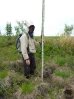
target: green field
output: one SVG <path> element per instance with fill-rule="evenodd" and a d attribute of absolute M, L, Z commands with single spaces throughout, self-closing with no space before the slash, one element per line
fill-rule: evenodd
<path fill-rule="evenodd" d="M 22 59 L 21 54 L 18 53 L 16 49 L 16 37 L 14 36 L 9 39 L 8 38 L 7 36 L 0 36 L 0 96 L 4 96 L 8 97 L 5 99 L 12 99 L 13 95 L 16 91 L 16 90 L 21 89 L 23 94 L 28 95 L 26 94 L 31 94 L 36 87 L 37 86 L 41 83 L 41 76 L 40 78 L 41 72 L 41 47 L 38 43 L 36 46 L 37 51 L 35 55 L 36 57 L 36 61 L 37 67 L 35 76 L 32 77 L 27 81 L 23 74 L 22 68 L 21 66 L 15 66 L 14 64 L 17 60 L 21 60 Z M 55 71 L 53 72 L 53 76 L 63 79 L 65 83 L 62 84 L 69 83 L 71 83 L 70 82 L 74 76 L 74 44 L 74 37 L 45 37 L 44 40 L 44 69 L 47 65 L 49 67 L 55 65 L 56 67 Z M 59 87 L 59 83 L 58 81 L 54 81 L 52 86 L 53 87 L 49 88 L 49 92 L 48 92 L 50 99 L 57 99 L 58 93 L 62 91 L 65 88 L 60 85 Z M 11 77 L 10 84 L 8 87 L 8 83 L 7 81 L 6 83 L 7 85 L 4 84 L 5 82 L 6 77 Z M 35 37 L 36 41 L 41 41 L 40 38 L 41 37 Z M 39 97 L 36 99 L 45 99 L 41 96 L 37 96 Z M 13 63 L 12 65 L 10 64 Z M 55 93 L 57 94 L 54 94 Z"/>

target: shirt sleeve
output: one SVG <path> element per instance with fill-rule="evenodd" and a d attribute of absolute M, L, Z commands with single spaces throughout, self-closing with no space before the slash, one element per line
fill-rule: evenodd
<path fill-rule="evenodd" d="M 27 52 L 27 48 L 28 40 L 26 36 L 27 35 L 23 35 L 20 39 L 21 45 L 21 50 L 24 60 L 28 59 L 29 57 Z"/>

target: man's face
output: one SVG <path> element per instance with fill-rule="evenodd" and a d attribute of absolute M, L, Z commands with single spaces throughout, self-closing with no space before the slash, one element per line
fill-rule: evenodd
<path fill-rule="evenodd" d="M 29 27 L 29 32 L 32 33 L 33 33 L 34 29 L 34 27 Z"/>

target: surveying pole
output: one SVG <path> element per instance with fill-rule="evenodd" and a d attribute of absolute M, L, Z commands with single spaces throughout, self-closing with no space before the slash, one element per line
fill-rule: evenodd
<path fill-rule="evenodd" d="M 41 75 L 42 81 L 43 83 L 43 74 L 44 62 L 44 24 L 45 12 L 45 0 L 42 0 L 42 23 L 41 34 L 41 38 L 42 48 L 42 52 L 41 56 L 43 57 L 41 57 L 42 61 L 42 71 Z"/>

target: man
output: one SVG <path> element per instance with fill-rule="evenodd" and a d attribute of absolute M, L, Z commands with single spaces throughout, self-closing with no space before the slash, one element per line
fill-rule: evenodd
<path fill-rule="evenodd" d="M 24 33 L 20 38 L 21 47 L 22 57 L 23 55 L 24 69 L 24 76 L 25 74 L 26 78 L 29 78 L 31 74 L 33 75 L 35 71 L 36 67 L 35 58 L 34 53 L 36 52 L 34 38 L 33 34 L 34 32 L 35 26 L 34 25 L 30 25 L 28 28 L 28 34 Z"/>

